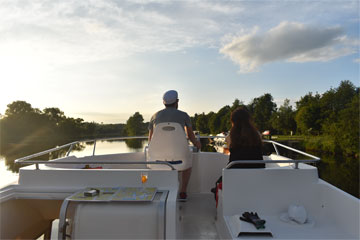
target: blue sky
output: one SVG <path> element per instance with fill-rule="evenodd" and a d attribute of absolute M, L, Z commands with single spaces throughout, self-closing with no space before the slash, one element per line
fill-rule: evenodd
<path fill-rule="evenodd" d="M 25 100 L 37 108 L 58 107 L 68 116 L 82 118 L 87 121 L 110 123 L 124 122 L 136 111 L 141 113 L 147 122 L 154 112 L 162 108 L 162 95 L 166 90 L 174 89 L 179 92 L 180 103 L 179 108 L 191 114 L 217 110 L 225 105 L 230 105 L 236 98 L 247 103 L 265 93 L 271 93 L 279 107 L 287 97 L 293 103 L 310 91 L 322 93 L 346 79 L 359 86 L 359 1 L 278 1 L 150 1 L 50 0 L 46 1 L 2 0 L 0 4 L 0 114 L 5 113 L 6 105 L 16 100 Z"/>

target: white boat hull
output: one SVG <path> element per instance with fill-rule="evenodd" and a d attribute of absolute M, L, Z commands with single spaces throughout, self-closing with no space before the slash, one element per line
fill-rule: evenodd
<path fill-rule="evenodd" d="M 316 168 L 301 163 L 298 169 L 294 169 L 293 164 L 267 164 L 265 169 L 224 169 L 229 157 L 219 153 L 193 153 L 193 166 L 189 186 L 189 200 L 185 203 L 176 202 L 179 184 L 177 171 L 169 170 L 156 170 L 146 169 L 146 164 L 132 165 L 114 164 L 102 164 L 103 169 L 81 169 L 85 164 L 78 164 L 75 168 L 69 164 L 59 165 L 40 166 L 39 170 L 33 165 L 21 168 L 20 173 L 19 184 L 9 186 L 1 190 L 0 201 L 1 219 L 8 219 L 1 222 L 1 239 L 35 239 L 45 232 L 45 238 L 58 239 L 51 232 L 51 228 L 61 229 L 62 225 L 54 226 L 53 221 L 60 218 L 60 208 L 63 200 L 72 194 L 87 187 L 141 187 L 141 173 L 146 171 L 149 177 L 145 187 L 155 187 L 162 191 L 168 191 L 165 214 L 164 239 L 186 238 L 199 239 L 239 239 L 238 235 L 242 227 L 234 221 L 234 216 L 240 215 L 245 211 L 255 211 L 267 221 L 266 225 L 271 231 L 274 239 L 359 239 L 359 200 L 319 179 Z M 123 228 L 113 229 L 114 235 L 107 230 L 103 226 L 115 226 L 125 215 L 115 215 L 110 219 L 105 215 L 99 216 L 97 224 L 104 224 L 96 237 L 112 238 L 119 230 L 124 238 L 142 238 L 138 223 L 144 225 L 139 219 L 142 212 L 147 210 L 139 208 L 127 212 L 126 216 L 132 224 L 125 228 L 127 232 Z M 279 217 L 291 203 L 302 204 L 314 221 L 315 225 L 292 225 L 281 221 Z M 116 162 L 131 161 L 144 161 L 144 153 L 103 155 L 80 158 L 68 157 L 55 161 L 112 161 Z M 84 221 L 91 215 L 93 220 L 100 208 L 96 207 L 90 211 L 80 211 L 76 221 L 84 223 L 86 231 L 93 229 L 91 224 L 86 225 Z M 218 206 L 216 209 L 214 197 L 209 190 L 215 186 L 215 182 L 222 173 L 224 188 L 220 193 Z M 277 155 L 265 156 L 266 160 L 287 159 Z M 155 215 L 150 209 L 148 214 L 144 214 L 146 222 Z M 104 208 L 104 212 L 112 212 L 117 210 L 115 206 Z M 247 239 L 243 235 L 240 239 Z M 149 228 L 154 229 L 149 223 Z"/>

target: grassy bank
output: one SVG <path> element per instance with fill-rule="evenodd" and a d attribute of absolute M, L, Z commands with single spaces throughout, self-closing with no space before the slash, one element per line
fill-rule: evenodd
<path fill-rule="evenodd" d="M 291 135 L 293 136 L 287 135 L 273 135 L 272 137 L 271 135 L 271 140 L 278 141 L 302 141 L 304 140 L 304 136 L 300 135 Z"/>

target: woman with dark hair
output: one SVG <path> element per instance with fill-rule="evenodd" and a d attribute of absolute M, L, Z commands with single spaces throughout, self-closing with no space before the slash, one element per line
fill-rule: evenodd
<path fill-rule="evenodd" d="M 231 121 L 232 127 L 229 134 L 226 138 L 226 142 L 229 147 L 230 156 L 229 159 L 229 163 L 233 161 L 242 160 L 263 160 L 262 149 L 262 141 L 261 136 L 259 132 L 254 125 L 250 114 L 245 106 L 240 106 L 232 112 L 231 117 Z M 265 168 L 265 163 L 257 163 L 251 164 L 235 164 L 230 168 Z M 210 190 L 215 194 L 216 206 L 218 202 L 218 190 L 222 188 L 222 175 L 217 181 L 215 188 Z"/>
<path fill-rule="evenodd" d="M 240 106 L 232 112 L 231 117 L 231 121 L 232 127 L 229 135 L 226 139 L 227 145 L 228 143 L 230 153 L 229 162 L 240 160 L 263 160 L 262 149 L 262 141 L 261 136 L 259 132 L 254 125 L 250 114 L 245 106 Z M 266 164 L 262 163 L 260 164 L 237 164 L 231 167 L 233 168 L 264 168 Z"/>

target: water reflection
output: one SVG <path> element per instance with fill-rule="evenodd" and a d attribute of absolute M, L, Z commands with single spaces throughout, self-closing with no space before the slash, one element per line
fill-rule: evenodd
<path fill-rule="evenodd" d="M 45 161 L 62 157 L 64 157 L 68 154 L 71 156 L 81 157 L 93 155 L 93 152 L 97 155 L 117 153 L 136 152 L 142 151 L 146 144 L 147 144 L 147 140 L 139 139 L 134 139 L 126 141 L 121 140 L 105 141 L 96 141 L 96 152 L 94 152 L 94 142 L 93 141 L 76 143 L 71 148 L 70 146 L 57 150 L 53 152 L 36 157 L 30 160 L 43 160 Z M 15 164 L 15 160 L 20 158 L 44 151 L 49 149 L 54 148 L 54 145 L 50 146 L 46 143 L 42 144 L 37 143 L 35 144 L 9 144 L 2 150 L 1 155 L 4 159 L 6 168 L 10 172 L 18 173 L 20 168 L 27 165 L 23 165 Z"/>
<path fill-rule="evenodd" d="M 54 145 L 51 146 L 47 143 L 43 143 L 41 144 L 37 143 L 35 144 L 10 144 L 6 145 L 4 149 L 2 149 L 1 155 L 5 160 L 5 164 L 10 171 L 14 172 L 18 172 L 20 167 L 25 165 L 14 164 L 16 159 L 20 158 L 44 151 L 51 148 L 54 148 Z M 49 160 L 64 157 L 67 153 L 70 147 L 66 148 L 60 149 L 53 152 L 36 157 L 30 160 Z M 80 143 L 73 144 L 72 151 L 81 151 L 84 149 L 84 145 Z"/>
<path fill-rule="evenodd" d="M 333 185 L 334 185 L 348 193 L 359 198 L 360 197 L 359 186 L 359 159 L 346 157 L 342 156 L 333 156 L 323 155 L 321 157 L 322 161 L 318 165 L 319 172 L 319 176 L 325 181 Z"/>
<path fill-rule="evenodd" d="M 125 140 L 126 145 L 131 149 L 138 149 L 142 148 L 145 141 L 146 140 L 140 139 L 127 139 L 129 140 Z"/>
<path fill-rule="evenodd" d="M 97 141 L 96 144 L 95 155 L 114 154 L 118 153 L 137 152 L 141 152 L 147 144 L 148 141 L 143 139 L 131 139 L 137 141 L 130 141 L 130 142 L 122 140 L 115 140 Z M 94 142 L 89 142 L 83 150 L 78 152 L 73 152 L 69 155 L 73 155 L 77 157 L 89 156 L 93 154 L 94 148 Z"/>
<path fill-rule="evenodd" d="M 22 166 L 19 165 L 14 163 L 14 160 L 28 155 L 34 154 L 38 152 L 43 151 L 47 148 L 47 144 L 9 144 L 3 149 L 2 150 L 1 154 L 5 159 L 5 163 L 8 169 L 13 172 L 18 172 L 20 167 Z M 50 158 L 49 154 L 37 157 L 38 160 L 46 160 Z"/>

